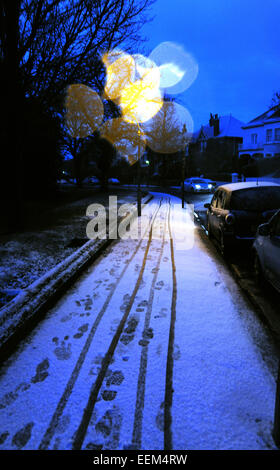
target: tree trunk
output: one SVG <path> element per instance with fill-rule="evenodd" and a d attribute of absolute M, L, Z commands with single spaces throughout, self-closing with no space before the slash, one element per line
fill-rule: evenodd
<path fill-rule="evenodd" d="M 23 119 L 22 118 L 23 101 L 19 71 L 18 49 L 19 35 L 19 13 L 20 1 L 3 0 L 1 7 L 1 18 L 2 68 L 2 84 L 1 88 L 2 94 L 2 107 L 4 118 L 1 131 L 1 152 L 2 156 L 1 163 L 1 192 L 2 212 L 1 217 L 2 221 L 1 228 L 2 232 L 16 230 L 22 226 L 21 166 L 21 148 Z"/>
<path fill-rule="evenodd" d="M 78 152 L 78 140 L 79 139 L 75 138 L 73 140 L 73 152 L 72 152 L 74 160 L 74 170 L 76 182 L 77 186 L 80 187 L 82 186 L 82 174 L 81 176 L 82 170 L 82 164 L 81 166 L 82 163 L 80 155 Z"/>

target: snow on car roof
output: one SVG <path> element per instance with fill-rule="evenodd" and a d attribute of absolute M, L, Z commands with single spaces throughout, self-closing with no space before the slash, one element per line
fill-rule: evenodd
<path fill-rule="evenodd" d="M 228 191 L 234 191 L 243 189 L 247 189 L 255 187 L 260 187 L 275 186 L 280 188 L 280 185 L 276 183 L 265 181 L 255 181 L 253 182 L 242 182 L 225 184 L 218 187 L 218 189 L 224 189 Z"/>

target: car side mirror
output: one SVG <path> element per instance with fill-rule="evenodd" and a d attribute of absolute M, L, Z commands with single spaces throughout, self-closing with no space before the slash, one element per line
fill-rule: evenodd
<path fill-rule="evenodd" d="M 259 226 L 258 230 L 258 234 L 262 236 L 269 236 L 271 232 L 270 227 L 271 226 L 267 223 L 265 224 L 263 224 Z"/>
<path fill-rule="evenodd" d="M 204 206 L 205 208 L 209 209 L 211 205 L 209 204 L 211 203 L 205 203 Z"/>

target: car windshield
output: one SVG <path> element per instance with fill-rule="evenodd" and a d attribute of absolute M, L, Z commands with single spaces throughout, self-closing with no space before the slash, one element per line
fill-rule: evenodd
<path fill-rule="evenodd" d="M 198 184 L 200 183 L 204 183 L 206 182 L 202 179 L 192 179 L 192 183 Z"/>
<path fill-rule="evenodd" d="M 259 187 L 251 188 L 240 190 L 235 191 L 232 193 L 230 205 L 232 210 L 239 210 L 256 211 L 261 212 L 275 209 L 280 208 L 280 186 L 278 187 Z"/>

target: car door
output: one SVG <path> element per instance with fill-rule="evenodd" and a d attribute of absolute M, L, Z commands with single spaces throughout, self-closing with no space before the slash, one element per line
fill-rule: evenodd
<path fill-rule="evenodd" d="M 211 201 L 210 206 L 208 210 L 208 216 L 207 214 L 208 220 L 208 227 L 214 235 L 214 214 L 213 212 L 216 207 L 218 194 L 218 191 L 216 191 L 213 196 Z"/>
<path fill-rule="evenodd" d="M 219 239 L 220 239 L 220 232 L 224 215 L 224 207 L 225 195 L 226 197 L 225 191 L 221 190 L 220 189 L 217 193 L 217 198 L 215 207 L 213 207 L 212 212 L 212 231 L 215 237 Z"/>
<path fill-rule="evenodd" d="M 264 258 L 265 273 L 267 277 L 276 289 L 280 291 L 280 212 L 278 212 L 276 216 L 272 219 L 271 228 L 271 232 L 269 236 L 265 237 L 264 246 L 263 248 Z"/>
<path fill-rule="evenodd" d="M 220 189 L 220 190 L 216 191 L 212 199 L 211 204 L 209 211 L 209 215 L 210 227 L 212 231 L 212 233 L 216 238 L 220 238 L 220 230 L 221 216 L 221 212 L 223 204 L 224 196 L 224 191 Z"/>

